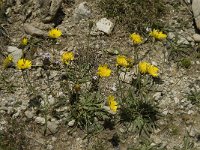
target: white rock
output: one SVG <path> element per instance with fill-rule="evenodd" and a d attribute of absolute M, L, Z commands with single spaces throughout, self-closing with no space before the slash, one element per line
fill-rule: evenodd
<path fill-rule="evenodd" d="M 69 122 L 68 121 L 68 126 L 72 127 L 73 125 L 74 127 L 75 120 L 74 119 L 72 120 Z"/>
<path fill-rule="evenodd" d="M 31 35 L 36 36 L 47 36 L 47 32 L 44 31 L 37 28 L 30 24 L 26 24 L 28 23 L 24 24 L 24 28 L 25 32 Z"/>
<path fill-rule="evenodd" d="M 54 147 L 51 145 L 47 145 L 47 150 L 53 150 Z"/>
<path fill-rule="evenodd" d="M 22 54 L 22 49 L 18 49 L 17 47 L 12 46 L 8 46 L 7 50 L 13 58 L 13 62 L 16 64 L 18 60 L 22 57 L 23 53 Z"/>
<path fill-rule="evenodd" d="M 168 38 L 171 39 L 175 38 L 175 34 L 173 32 L 169 32 L 168 34 Z"/>
<path fill-rule="evenodd" d="M 196 42 L 200 42 L 200 34 L 194 34 L 193 37 L 194 41 Z"/>
<path fill-rule="evenodd" d="M 194 111 L 193 110 L 189 110 L 188 112 L 189 116 L 190 114 L 194 114 Z"/>
<path fill-rule="evenodd" d="M 133 77 L 133 73 L 132 72 L 128 72 L 124 73 L 126 72 L 121 72 L 120 74 L 120 78 L 121 80 L 126 82 L 129 83 L 132 81 Z"/>
<path fill-rule="evenodd" d="M 87 3 L 88 2 L 82 2 L 82 4 L 81 2 L 75 10 L 74 15 L 74 21 L 77 22 L 78 22 L 82 19 L 84 19 L 90 17 L 91 13 L 91 11 L 88 6 Z"/>
<path fill-rule="evenodd" d="M 194 15 L 196 25 L 199 30 L 200 28 L 200 0 L 193 0 L 192 3 L 193 17 Z"/>
<path fill-rule="evenodd" d="M 47 123 L 47 127 L 51 135 L 52 134 L 53 134 L 57 132 L 58 130 L 58 126 L 55 122 L 51 122 L 49 120 Z"/>
<path fill-rule="evenodd" d="M 48 100 L 49 104 L 52 105 L 55 103 L 55 100 L 53 96 L 51 95 L 49 95 Z"/>
<path fill-rule="evenodd" d="M 193 0 L 185 0 L 186 3 L 190 4 L 192 1 Z"/>
<path fill-rule="evenodd" d="M 160 92 L 156 92 L 153 96 L 153 97 L 155 100 L 159 100 L 161 98 L 161 94 L 163 93 Z"/>
<path fill-rule="evenodd" d="M 168 110 L 164 110 L 162 113 L 163 115 L 167 115 L 169 111 Z"/>
<path fill-rule="evenodd" d="M 189 43 L 186 38 L 180 37 L 180 38 L 177 42 L 177 44 L 183 44 L 188 45 Z"/>
<path fill-rule="evenodd" d="M 194 41 L 192 37 L 190 36 L 188 36 L 186 37 L 187 41 L 191 42 Z"/>
<path fill-rule="evenodd" d="M 25 111 L 25 116 L 29 119 L 33 118 L 34 115 L 32 111 L 27 111 L 29 110 Z"/>
<path fill-rule="evenodd" d="M 110 34 L 112 31 L 114 27 L 114 25 L 111 21 L 106 18 L 103 18 L 101 19 L 96 23 L 97 29 L 106 33 L 106 34 Z"/>
<path fill-rule="evenodd" d="M 179 99 L 176 97 L 174 98 L 175 104 L 178 104 L 179 103 Z"/>
<path fill-rule="evenodd" d="M 40 117 L 36 117 L 35 120 L 36 123 L 44 125 L 42 124 L 45 124 L 45 118 Z"/>

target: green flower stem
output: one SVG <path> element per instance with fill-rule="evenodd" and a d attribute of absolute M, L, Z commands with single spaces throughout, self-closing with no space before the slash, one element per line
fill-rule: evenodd
<path fill-rule="evenodd" d="M 139 61 L 138 50 L 138 46 L 136 45 L 134 46 L 135 50 L 135 59 L 134 57 L 135 61 L 134 59 L 136 65 L 137 63 L 138 65 Z"/>
<path fill-rule="evenodd" d="M 48 95 L 46 92 L 46 99 L 44 101 L 44 107 L 45 115 L 44 113 L 45 117 L 45 122 L 44 135 L 45 136 L 47 132 L 47 125 L 48 119 L 47 117 L 48 113 L 48 104 L 47 106 L 48 102 L 47 104 L 48 100 Z"/>
<path fill-rule="evenodd" d="M 47 78 L 47 85 L 51 94 L 54 95 L 53 92 L 53 91 L 51 87 L 50 77 L 49 79 L 50 75 L 50 71 L 49 68 L 46 72 Z"/>
<path fill-rule="evenodd" d="M 120 78 L 119 67 L 117 67 L 117 74 L 119 87 L 120 92 L 120 96 L 121 100 L 123 99 L 123 95 L 121 82 Z"/>
<path fill-rule="evenodd" d="M 28 73 L 27 70 L 22 70 L 22 74 L 25 84 L 32 93 L 35 94 L 35 91 L 29 79 Z"/>

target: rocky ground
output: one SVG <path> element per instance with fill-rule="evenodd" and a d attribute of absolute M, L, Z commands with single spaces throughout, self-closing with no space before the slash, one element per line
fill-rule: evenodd
<path fill-rule="evenodd" d="M 38 94 L 35 96 L 29 94 L 30 90 L 25 84 L 20 70 L 15 69 L 14 65 L 6 69 L 1 66 L 0 95 L 0 140 L 0 150 L 9 149 L 30 150 L 28 149 L 41 150 L 52 150 L 71 149 L 75 150 L 84 149 L 118 149 L 122 150 L 129 149 L 143 149 L 148 150 L 165 149 L 169 150 L 176 149 L 185 150 L 200 149 L 200 118 L 199 114 L 200 94 L 200 49 L 199 45 L 200 39 L 200 0 L 182 0 L 166 2 L 167 12 L 160 20 L 163 24 L 161 25 L 163 30 L 167 35 L 167 40 L 164 42 L 158 41 L 151 43 L 147 41 L 140 45 L 138 54 L 141 59 L 149 62 L 157 66 L 160 70 L 160 77 L 161 81 L 155 87 L 151 95 L 158 104 L 160 115 L 160 119 L 155 123 L 159 126 L 150 134 L 148 138 L 140 138 L 137 134 L 127 131 L 125 127 L 120 123 L 116 124 L 114 129 L 106 129 L 90 134 L 76 125 L 77 120 L 70 117 L 70 99 L 65 97 L 65 90 L 62 90 L 62 76 L 65 70 L 60 60 L 60 54 L 64 51 L 72 51 L 78 56 L 82 57 L 86 54 L 95 62 L 91 72 L 95 72 L 100 63 L 108 63 L 113 69 L 115 66 L 115 59 L 117 54 L 123 54 L 134 58 L 135 53 L 135 49 L 129 38 L 130 32 L 114 18 L 108 18 L 103 11 L 99 8 L 98 1 L 66 0 L 35 1 L 33 0 L 8 0 L 6 8 L 1 18 L 0 35 L 1 52 L 0 57 L 1 65 L 5 56 L 11 54 L 14 58 L 14 64 L 23 55 L 20 43 L 22 37 L 28 37 L 30 45 L 26 47 L 27 51 L 26 57 L 32 60 L 33 65 L 28 75 Z M 105 95 L 110 92 L 116 92 L 117 90 L 115 77 L 103 82 L 100 86 L 105 88 L 102 92 Z M 48 31 L 54 27 L 60 29 L 63 33 L 54 46 L 48 38 Z M 45 126 L 45 117 L 39 108 L 44 108 L 45 104 L 44 98 L 48 92 L 48 97 L 47 134 L 43 134 Z M 43 65 L 44 58 L 52 54 L 53 65 L 49 70 L 49 77 L 45 72 Z M 131 72 L 126 74 L 124 80 L 129 83 L 132 79 L 133 75 Z M 116 134 L 120 137 L 117 145 L 113 143 Z M 82 85 L 81 90 L 84 90 L 88 83 Z M 89 47 L 91 53 L 84 53 Z M 150 32 L 151 27 L 148 27 L 145 32 Z M 86 62 L 79 60 L 78 64 L 83 64 Z M 132 72 L 136 71 L 133 67 Z"/>

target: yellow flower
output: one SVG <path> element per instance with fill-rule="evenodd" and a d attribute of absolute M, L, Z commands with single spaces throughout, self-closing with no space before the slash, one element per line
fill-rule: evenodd
<path fill-rule="evenodd" d="M 152 31 L 148 34 L 156 39 L 161 40 L 166 39 L 167 35 L 165 34 L 161 31 L 154 29 L 152 30 L 154 31 Z"/>
<path fill-rule="evenodd" d="M 72 52 L 64 52 L 61 57 L 62 62 L 68 65 L 70 61 L 74 60 L 74 53 Z"/>
<path fill-rule="evenodd" d="M 148 67 L 151 65 L 149 63 L 145 62 L 140 62 L 138 66 L 139 66 L 139 69 L 140 73 L 147 73 L 148 71 Z"/>
<path fill-rule="evenodd" d="M 3 63 L 3 67 L 6 68 L 13 62 L 13 57 L 10 55 L 9 55 L 4 59 Z"/>
<path fill-rule="evenodd" d="M 101 64 L 98 68 L 98 70 L 97 74 L 101 77 L 109 77 L 111 73 L 111 68 L 110 70 L 106 64 L 102 65 Z"/>
<path fill-rule="evenodd" d="M 26 46 L 28 44 L 28 40 L 25 36 L 21 41 L 21 45 Z"/>
<path fill-rule="evenodd" d="M 53 39 L 59 38 L 62 34 L 61 30 L 54 28 L 50 30 L 48 34 L 48 36 L 51 38 L 55 38 Z"/>
<path fill-rule="evenodd" d="M 117 110 L 118 104 L 115 100 L 115 97 L 111 95 L 109 95 L 107 100 L 108 106 L 109 106 L 111 111 L 116 112 Z"/>
<path fill-rule="evenodd" d="M 31 61 L 29 60 L 23 59 L 19 59 L 16 65 L 18 69 L 22 70 L 27 69 L 29 69 L 32 65 Z"/>
<path fill-rule="evenodd" d="M 127 67 L 129 65 L 127 57 L 123 55 L 118 55 L 116 60 L 117 62 L 116 66 L 117 65 L 118 66 Z"/>
<path fill-rule="evenodd" d="M 150 75 L 154 77 L 158 77 L 158 73 L 159 69 L 156 67 L 152 65 L 149 65 L 147 71 Z"/>
<path fill-rule="evenodd" d="M 141 44 L 143 42 L 143 38 L 138 34 L 136 33 L 134 33 L 130 35 L 130 37 L 134 44 Z"/>

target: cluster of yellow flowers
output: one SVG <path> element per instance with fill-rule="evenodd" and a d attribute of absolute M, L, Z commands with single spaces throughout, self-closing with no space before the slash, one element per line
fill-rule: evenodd
<path fill-rule="evenodd" d="M 145 62 L 140 62 L 138 66 L 139 66 L 139 69 L 140 73 L 144 74 L 147 73 L 154 77 L 158 77 L 158 74 L 159 70 L 156 66 L 149 64 L 151 63 Z"/>
<path fill-rule="evenodd" d="M 152 30 L 154 31 L 152 31 L 148 34 L 158 40 L 163 40 L 167 38 L 167 35 L 165 34 L 161 31 L 154 29 Z M 133 33 L 130 35 L 130 39 L 134 42 L 133 43 L 137 45 L 143 43 L 143 39 L 140 35 L 136 33 Z"/>
<path fill-rule="evenodd" d="M 154 29 L 152 30 L 154 31 L 152 31 L 148 34 L 156 39 L 161 40 L 166 39 L 167 35 L 165 34 L 161 31 Z"/>
<path fill-rule="evenodd" d="M 145 74 L 147 73 L 154 77 L 158 77 L 158 75 L 159 69 L 155 66 L 147 62 L 140 62 L 138 66 L 140 73 Z M 119 67 L 124 67 L 126 68 L 131 66 L 133 62 L 133 59 L 129 58 L 124 55 L 118 55 L 116 58 L 116 66 Z M 108 77 L 111 75 L 112 71 L 108 66 L 107 64 L 102 64 L 104 65 L 99 65 L 97 73 L 98 76 L 102 78 L 103 77 Z M 31 68 L 32 64 L 33 63 L 29 60 L 24 58 L 20 59 L 19 59 L 16 65 L 16 66 L 19 70 L 23 70 Z M 109 107 L 111 111 L 116 112 L 118 107 L 118 104 L 113 95 L 109 95 L 107 99 L 107 104 Z M 61 56 L 61 60 L 63 63 L 64 64 L 68 65 L 70 62 L 74 60 L 74 53 L 72 52 L 64 52 Z M 149 35 L 159 40 L 164 39 L 168 36 L 162 32 L 158 30 L 152 29 L 154 30 L 150 32 Z M 59 38 L 62 34 L 62 32 L 58 29 L 54 28 L 49 31 L 48 36 L 53 39 L 55 39 Z M 135 33 L 134 33 L 130 35 L 131 41 L 132 39 L 133 43 L 137 45 L 143 43 L 143 39 L 139 34 Z M 3 63 L 4 68 L 8 67 L 13 60 L 12 56 L 8 55 L 5 59 Z M 21 45 L 25 46 L 28 44 L 28 40 L 25 36 L 21 41 Z M 81 90 L 80 89 L 80 85 L 77 84 L 74 88 L 77 91 Z"/>

